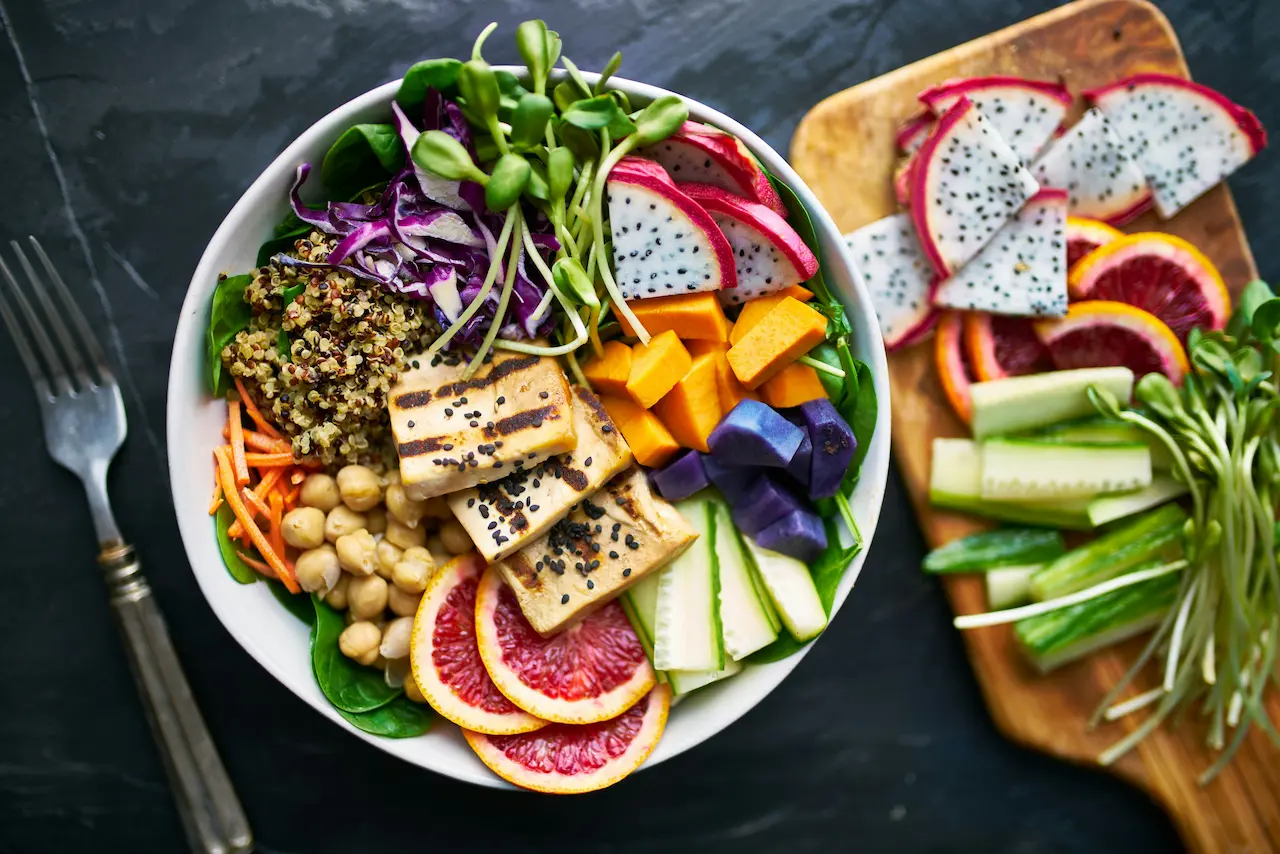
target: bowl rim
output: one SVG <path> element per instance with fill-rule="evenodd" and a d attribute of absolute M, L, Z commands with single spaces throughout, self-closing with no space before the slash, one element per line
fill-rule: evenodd
<path fill-rule="evenodd" d="M 863 505 L 864 518 L 859 520 L 864 547 L 844 571 L 829 617 L 834 620 L 866 562 L 874 538 L 884 498 L 889 465 L 890 397 L 886 356 L 866 285 L 831 217 L 783 157 L 756 134 L 726 114 L 680 94 L 690 109 L 690 118 L 706 122 L 737 136 L 774 176 L 788 184 L 810 215 L 827 264 L 840 263 L 849 271 L 854 293 L 832 284 L 832 290 L 844 304 L 855 331 L 855 348 L 871 369 L 878 405 L 877 424 L 853 499 Z M 167 436 L 180 436 L 182 412 L 195 405 L 190 399 L 179 400 L 183 376 L 190 372 L 192 356 L 203 367 L 208 305 L 219 272 L 218 259 L 231 244 L 240 222 L 273 193 L 282 204 L 297 165 L 351 124 L 351 116 L 391 103 L 401 82 L 397 78 L 357 96 L 323 115 L 289 143 L 249 185 L 220 223 L 202 253 L 183 300 L 171 355 L 166 405 Z M 476 773 L 460 773 L 456 769 L 436 767 L 397 748 L 403 741 L 368 734 L 351 725 L 315 692 L 309 692 L 273 661 L 275 656 L 250 633 L 243 631 L 233 612 L 234 605 L 212 583 L 201 566 L 213 559 L 219 572 L 227 573 L 220 556 L 196 547 L 201 539 L 198 524 L 209 525 L 205 506 L 186 513 L 179 506 L 181 470 L 178 442 L 167 444 L 171 496 L 189 566 L 205 599 L 223 627 L 250 656 L 289 691 L 336 724 L 379 749 L 419 767 L 466 782 L 497 788 L 512 788 L 483 767 Z M 813 648 L 812 642 L 785 659 L 750 668 L 761 672 L 755 692 L 718 702 L 708 700 L 698 726 L 687 727 L 679 740 L 670 738 L 669 729 L 639 772 L 696 746 L 730 725 L 770 694 Z M 633 97 L 648 100 L 675 93 L 660 87 L 614 76 L 609 84 Z M 526 72 L 522 66 L 494 66 L 520 75 Z M 598 79 L 598 73 L 582 72 L 589 83 Z"/>

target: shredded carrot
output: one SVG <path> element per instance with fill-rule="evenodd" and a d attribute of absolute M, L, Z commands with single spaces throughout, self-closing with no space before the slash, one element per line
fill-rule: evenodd
<path fill-rule="evenodd" d="M 233 400 L 228 402 L 228 425 L 233 466 L 237 485 L 242 487 L 250 484 L 250 475 L 246 457 L 240 402 Z"/>
<path fill-rule="evenodd" d="M 279 430 L 267 420 L 249 396 L 240 377 L 235 377 L 234 380 L 246 413 L 257 426 L 261 432 L 274 439 L 282 439 L 283 437 Z"/>
<path fill-rule="evenodd" d="M 266 501 L 256 487 L 251 489 L 245 489 L 242 496 L 255 516 L 260 515 L 267 518 L 269 512 L 269 508 Z"/>
<path fill-rule="evenodd" d="M 290 474 L 290 483 L 296 486 L 300 486 L 305 480 L 307 476 L 306 471 L 300 468 L 298 468 Z"/>
<path fill-rule="evenodd" d="M 215 515 L 224 503 L 223 499 L 220 496 L 216 501 L 211 507 L 209 515 L 211 516 Z"/>
<path fill-rule="evenodd" d="M 262 433 L 250 430 L 243 430 L 246 449 L 267 453 L 285 453 L 291 451 L 291 443 L 286 439 L 273 438 Z M 230 433 L 228 427 L 224 425 L 223 432 L 224 439 L 230 439 Z"/>
<path fill-rule="evenodd" d="M 222 489 L 220 480 L 216 476 L 216 469 L 215 472 L 215 484 L 209 507 L 209 516 L 215 515 L 223 502 L 222 497 Z"/>
<path fill-rule="evenodd" d="M 269 507 L 269 522 L 271 527 L 269 537 L 272 547 L 283 559 L 286 554 L 286 546 L 283 537 L 283 529 L 282 522 L 284 511 L 284 503 L 283 496 L 277 491 L 273 491 L 268 495 Z"/>
<path fill-rule="evenodd" d="M 288 467 L 294 466 L 292 451 L 276 453 L 249 453 L 245 454 L 247 465 L 257 468 Z"/>
<path fill-rule="evenodd" d="M 234 485 L 234 474 L 230 458 L 225 448 L 214 449 L 218 464 L 218 474 L 227 501 L 244 530 L 248 532 L 254 546 L 262 556 L 268 565 L 291 593 L 301 592 L 295 576 L 280 554 L 273 549 L 267 538 L 253 520 L 238 491 Z"/>
<path fill-rule="evenodd" d="M 292 509 L 297 506 L 302 486 L 300 484 L 292 487 L 285 497 L 285 508 Z"/>
<path fill-rule="evenodd" d="M 255 488 L 258 497 L 265 503 L 268 496 L 282 478 L 283 474 L 283 468 L 269 468 L 262 474 L 262 478 L 260 482 Z"/>
<path fill-rule="evenodd" d="M 277 578 L 275 572 L 266 564 L 249 556 L 240 550 L 236 550 L 236 555 L 248 566 L 269 578 Z"/>

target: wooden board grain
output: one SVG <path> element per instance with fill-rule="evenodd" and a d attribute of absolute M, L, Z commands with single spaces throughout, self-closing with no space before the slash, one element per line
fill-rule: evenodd
<path fill-rule="evenodd" d="M 1073 93 L 1143 70 L 1190 76 L 1177 39 L 1166 18 L 1153 6 L 1141 0 L 1081 0 L 843 91 L 819 103 L 802 121 L 792 142 L 792 163 L 845 233 L 896 211 L 889 178 L 895 163 L 894 132 L 918 107 L 916 93 L 949 77 L 1002 74 L 1063 81 Z M 1255 729 L 1228 770 L 1203 790 L 1195 784 L 1198 775 L 1215 757 L 1205 746 L 1199 721 L 1189 720 L 1176 731 L 1161 729 L 1110 770 L 1156 797 L 1171 815 L 1189 848 L 1198 852 L 1280 852 L 1280 753 Z M 966 632 L 963 638 L 995 723 L 1011 739 L 1070 761 L 1088 764 L 1141 720 L 1141 714 L 1089 731 L 1085 720 L 1141 647 L 1141 639 L 1097 655 L 1044 677 L 1033 672 L 1012 647 L 1012 631 L 1002 627 Z M 985 526 L 973 518 L 932 509 L 927 501 L 931 439 L 968 434 L 946 403 L 932 364 L 931 339 L 890 355 L 893 451 L 926 538 L 932 548 Z M 1257 272 L 1229 191 L 1225 185 L 1212 190 L 1169 223 L 1159 223 L 1151 213 L 1130 224 L 1128 231 L 1157 230 L 1174 233 L 1198 245 L 1217 264 L 1234 296 Z M 946 593 L 957 614 L 986 609 L 978 578 L 945 578 Z M 1280 698 L 1273 690 L 1270 703 L 1274 719 L 1280 720 Z M 1077 119 L 1083 107 L 1077 102 L 1069 119 Z M 1133 693 L 1154 685 L 1149 676 Z"/>

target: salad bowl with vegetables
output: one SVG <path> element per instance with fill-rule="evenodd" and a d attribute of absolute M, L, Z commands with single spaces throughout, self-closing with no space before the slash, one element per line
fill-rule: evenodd
<path fill-rule="evenodd" d="M 183 539 L 200 587 L 234 638 L 287 687 L 331 720 L 405 761 L 469 782 L 571 794 L 600 788 L 700 743 L 751 709 L 793 669 L 842 604 L 865 560 L 882 501 L 888 462 L 888 395 L 883 347 L 864 287 L 833 223 L 781 156 L 730 117 L 675 94 L 615 76 L 619 55 L 599 74 L 583 72 L 561 53 L 561 36 L 530 20 L 515 32 L 524 67 L 493 67 L 482 59 L 487 27 L 467 60 L 432 59 L 332 112 L 301 135 L 255 180 L 216 232 L 193 277 L 175 339 L 168 405 L 171 481 Z"/>

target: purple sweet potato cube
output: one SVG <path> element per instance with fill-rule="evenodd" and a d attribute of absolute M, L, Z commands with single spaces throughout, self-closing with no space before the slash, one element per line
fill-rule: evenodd
<path fill-rule="evenodd" d="M 670 501 L 682 500 L 691 496 L 708 486 L 710 482 L 699 453 L 691 450 L 678 457 L 662 469 L 653 472 L 652 479 L 662 497 Z"/>
<path fill-rule="evenodd" d="M 742 401 L 721 420 L 708 438 L 708 444 L 713 455 L 723 462 L 732 464 L 784 468 L 790 463 L 802 441 L 803 431 L 780 415 L 776 410 L 761 402 L 748 399 Z"/>
<path fill-rule="evenodd" d="M 711 482 L 731 504 L 735 503 L 749 486 L 759 475 L 761 470 L 753 466 L 744 466 L 728 464 L 711 454 L 705 454 L 700 456 L 704 470 Z"/>
<path fill-rule="evenodd" d="M 814 513 L 805 509 L 798 509 L 790 512 L 759 532 L 754 537 L 757 544 L 764 548 L 794 557 L 806 563 L 813 563 L 827 547 L 827 539 L 822 520 Z"/>
<path fill-rule="evenodd" d="M 809 497 L 815 500 L 835 495 L 854 455 L 856 443 L 852 430 L 828 399 L 824 398 L 803 403 L 800 408 L 812 445 L 812 453 L 810 466 Z"/>
<path fill-rule="evenodd" d="M 804 509 L 801 503 L 791 492 L 767 475 L 761 475 L 750 485 L 733 505 L 732 516 L 735 526 L 752 537 L 790 513 Z"/>

